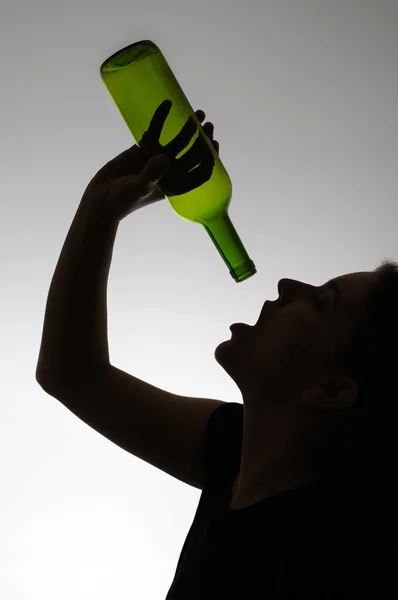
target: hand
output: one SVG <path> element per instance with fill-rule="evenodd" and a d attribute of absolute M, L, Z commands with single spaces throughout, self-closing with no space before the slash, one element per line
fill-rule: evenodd
<path fill-rule="evenodd" d="M 108 219 L 112 219 L 119 222 L 136 210 L 143 207 L 165 199 L 165 195 L 159 182 L 162 178 L 171 168 L 172 160 L 162 152 L 148 159 L 143 151 L 139 146 L 135 145 L 120 154 L 104 165 L 93 178 L 85 192 L 84 197 L 90 196 L 90 202 L 95 203 L 95 207 Z M 219 143 L 213 139 L 214 131 L 214 125 L 208 121 L 202 128 L 204 133 L 211 141 L 215 151 L 219 154 Z M 195 114 L 201 124 L 207 117 L 202 110 L 198 110 Z"/>
<path fill-rule="evenodd" d="M 200 187 L 211 178 L 215 165 L 215 156 L 210 147 L 203 128 L 198 129 L 197 119 L 192 113 L 178 134 L 168 143 L 163 146 L 160 142 L 161 134 L 172 107 L 172 100 L 164 100 L 156 109 L 146 130 L 138 143 L 148 158 L 164 153 L 171 161 L 169 171 L 163 175 L 158 187 L 169 197 L 185 194 Z M 184 151 L 195 135 L 196 139 L 189 149 Z M 185 151 L 181 157 L 176 157 Z"/>

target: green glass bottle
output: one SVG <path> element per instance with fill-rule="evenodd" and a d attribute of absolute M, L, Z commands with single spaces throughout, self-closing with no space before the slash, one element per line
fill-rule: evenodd
<path fill-rule="evenodd" d="M 202 127 L 172 71 L 159 48 L 152 41 L 141 41 L 123 48 L 104 61 L 99 70 L 103 81 L 135 140 L 148 159 L 163 152 L 171 161 L 171 166 L 166 175 L 160 180 L 159 185 L 175 212 L 184 219 L 203 225 L 229 269 L 235 282 L 244 281 L 256 273 L 256 267 L 248 255 L 228 215 L 232 194 L 231 180 L 211 142 L 204 132 Z"/>

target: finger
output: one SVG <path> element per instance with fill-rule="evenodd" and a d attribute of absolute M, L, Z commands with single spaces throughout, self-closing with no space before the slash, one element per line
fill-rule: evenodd
<path fill-rule="evenodd" d="M 206 135 L 211 139 L 213 138 L 214 130 L 214 124 L 210 122 L 207 122 L 203 127 L 203 129 Z"/>
<path fill-rule="evenodd" d="M 203 135 L 199 135 L 189 150 L 182 156 L 178 160 L 178 168 L 181 174 L 184 174 L 183 177 L 184 179 L 190 171 L 203 161 L 205 156 L 211 155 L 211 152 L 206 141 L 205 137 Z"/>
<path fill-rule="evenodd" d="M 194 143 L 188 151 L 181 157 L 177 161 L 178 165 L 177 168 L 179 173 L 181 173 L 181 177 L 174 177 L 172 181 L 168 182 L 168 175 L 165 176 L 166 196 L 170 196 L 170 193 L 167 193 L 167 187 L 170 182 L 172 195 L 179 195 L 198 188 L 210 179 L 214 169 L 215 163 L 215 157 L 214 152 L 209 147 L 209 140 L 202 134 L 196 138 Z"/>
<path fill-rule="evenodd" d="M 165 147 L 165 151 L 168 155 L 175 156 L 179 154 L 190 142 L 193 137 L 197 131 L 197 124 L 192 114 L 186 122 L 181 130 L 174 139 L 169 142 Z"/>
<path fill-rule="evenodd" d="M 205 120 L 206 116 L 203 110 L 197 110 L 195 113 L 197 118 L 201 123 Z"/>
<path fill-rule="evenodd" d="M 219 142 L 215 140 L 213 140 L 212 143 L 214 148 L 219 155 Z"/>
<path fill-rule="evenodd" d="M 164 124 L 171 110 L 172 106 L 172 100 L 164 100 L 159 106 L 155 112 L 151 120 L 149 128 L 150 133 L 152 138 L 158 140 L 160 139 Z"/>

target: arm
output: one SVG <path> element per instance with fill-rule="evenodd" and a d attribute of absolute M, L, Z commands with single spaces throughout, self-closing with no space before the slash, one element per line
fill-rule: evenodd
<path fill-rule="evenodd" d="M 107 331 L 107 285 L 115 238 L 120 221 L 116 218 L 112 218 L 110 209 L 106 213 L 100 210 L 102 186 L 110 181 L 140 173 L 145 165 L 141 151 L 137 146 L 133 146 L 105 165 L 91 181 L 84 194 L 63 246 L 51 283 L 47 300 L 41 344 L 35 379 L 44 387 L 51 388 L 56 385 L 74 381 L 94 370 L 106 368 L 110 364 Z M 161 196 L 157 188 L 155 200 L 160 200 Z"/>
<path fill-rule="evenodd" d="M 53 278 L 47 303 L 42 343 L 36 377 L 42 388 L 88 425 L 111 441 L 135 456 L 187 484 L 203 490 L 206 474 L 204 459 L 206 428 L 211 414 L 223 402 L 215 399 L 184 397 L 158 388 L 110 365 L 107 340 L 106 287 L 118 220 L 107 223 L 98 210 L 92 206 L 87 196 L 76 215 L 65 243 Z M 127 202 L 122 202 L 121 211 L 124 215 L 129 206 L 136 211 L 136 206 L 156 201 L 159 192 L 150 188 L 141 197 L 137 192 L 137 179 L 133 178 L 131 187 L 127 189 Z M 115 196 L 110 204 L 113 211 L 119 197 Z M 100 197 L 94 194 L 96 207 Z M 139 182 L 146 179 L 140 175 Z"/>
<path fill-rule="evenodd" d="M 107 333 L 107 285 L 114 244 L 119 222 L 102 222 L 90 206 L 82 204 L 76 214 L 65 241 L 52 279 L 46 305 L 42 337 L 36 375 L 37 381 L 42 384 L 51 384 L 56 381 L 67 381 L 79 373 L 96 368 L 104 367 L 109 364 L 109 353 Z"/>
<path fill-rule="evenodd" d="M 37 382 L 47 389 L 86 380 L 91 372 L 105 369 L 110 365 L 107 332 L 107 285 L 114 244 L 119 222 L 135 210 L 164 199 L 164 194 L 158 183 L 167 172 L 171 165 L 167 156 L 158 155 L 148 160 L 139 146 L 134 145 L 107 163 L 93 178 L 85 192 L 62 249 L 51 283 L 46 306 L 42 339 L 36 373 Z M 212 139 L 214 126 L 207 122 L 204 128 L 218 153 L 218 143 Z M 205 118 L 204 111 L 197 111 L 196 116 L 202 122 Z"/>
<path fill-rule="evenodd" d="M 146 160 L 139 148 L 134 146 L 105 165 L 90 183 L 84 195 L 63 247 L 51 284 L 46 307 L 44 326 L 36 377 L 42 388 L 88 425 L 128 452 L 189 485 L 202 489 L 206 480 L 205 443 L 207 424 L 213 411 L 222 404 L 221 400 L 187 397 L 167 392 L 118 369 L 110 364 L 107 337 L 106 289 L 114 242 L 120 220 L 137 209 L 165 198 L 157 183 L 169 168 L 162 157 Z M 206 124 L 212 137 L 212 124 Z M 202 110 L 201 120 L 206 118 Z"/>

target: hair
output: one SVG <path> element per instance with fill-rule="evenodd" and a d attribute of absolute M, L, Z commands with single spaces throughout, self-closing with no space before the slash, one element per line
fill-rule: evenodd
<path fill-rule="evenodd" d="M 344 375 L 356 381 L 359 389 L 359 397 L 350 410 L 347 421 L 334 440 L 324 462 L 324 472 L 329 474 L 333 473 L 346 481 L 370 481 L 392 479 L 391 475 L 397 470 L 398 444 L 398 398 L 396 381 L 398 362 L 398 263 L 385 258 L 375 270 L 377 277 L 363 316 L 356 327 L 350 345 L 342 353 L 340 365 Z"/>

